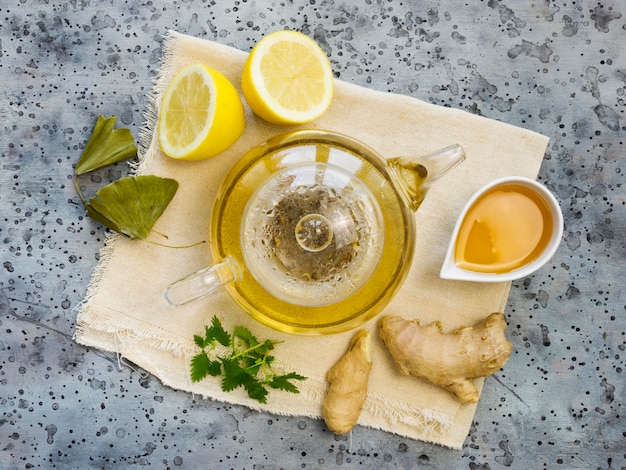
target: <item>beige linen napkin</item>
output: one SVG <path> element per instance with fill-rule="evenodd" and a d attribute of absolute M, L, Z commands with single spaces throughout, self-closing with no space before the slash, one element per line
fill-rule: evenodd
<path fill-rule="evenodd" d="M 162 293 L 170 282 L 212 263 L 207 245 L 184 249 L 173 249 L 115 236 L 108 239 L 78 315 L 76 337 L 77 342 L 119 354 L 158 377 L 166 385 L 206 397 L 279 414 L 319 417 L 326 388 L 325 374 L 346 350 L 353 332 L 321 337 L 305 337 L 279 333 L 252 320 L 222 291 L 182 307 L 168 307 Z M 415 257 L 406 283 L 383 313 L 419 319 L 423 324 L 440 319 L 447 331 L 482 320 L 489 312 L 504 310 L 511 283 L 481 284 L 442 280 L 438 274 L 455 221 L 466 200 L 483 184 L 508 174 L 536 178 L 548 140 L 542 135 L 457 110 L 436 106 L 405 96 L 381 93 L 337 80 L 335 98 L 328 113 L 308 127 L 327 129 L 355 136 L 387 157 L 424 154 L 458 142 L 464 147 L 468 160 L 434 184 L 416 217 L 418 233 Z M 164 56 L 160 74 L 152 92 L 138 173 L 153 174 L 175 178 L 180 184 L 179 191 L 154 229 L 168 236 L 167 244 L 184 245 L 207 239 L 210 214 L 218 186 L 237 159 L 255 145 L 290 128 L 271 125 L 254 116 L 246 106 L 247 127 L 244 134 L 233 147 L 215 158 L 198 162 L 179 162 L 162 156 L 154 132 L 161 95 L 174 74 L 187 63 L 203 62 L 221 71 L 238 87 L 246 53 L 229 47 L 169 31 L 164 42 Z M 373 366 L 368 395 L 359 424 L 459 449 L 467 435 L 477 405 L 462 405 L 449 393 L 418 379 L 399 376 L 378 336 L 376 318 L 364 326 L 372 331 Z M 284 341 L 274 350 L 278 367 L 309 377 L 299 384 L 300 394 L 272 391 L 265 406 L 249 399 L 243 390 L 222 393 L 218 378 L 192 383 L 189 378 L 189 360 L 196 352 L 192 335 L 201 334 L 213 315 L 217 315 L 228 329 L 239 323 L 246 326 L 259 338 Z M 475 381 L 482 388 L 483 379 Z"/>

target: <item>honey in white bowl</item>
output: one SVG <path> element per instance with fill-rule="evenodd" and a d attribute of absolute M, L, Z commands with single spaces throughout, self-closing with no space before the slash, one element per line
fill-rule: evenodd
<path fill-rule="evenodd" d="M 551 238 L 553 222 L 549 208 L 543 198 L 527 186 L 516 184 L 507 184 L 493 187 L 476 200 L 465 215 L 457 236 L 455 251 L 455 263 L 460 268 L 479 272 L 506 273 L 525 265 L 537 258 L 545 249 Z"/>

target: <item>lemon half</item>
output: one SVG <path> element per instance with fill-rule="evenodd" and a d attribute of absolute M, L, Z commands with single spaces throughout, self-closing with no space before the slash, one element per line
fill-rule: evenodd
<path fill-rule="evenodd" d="M 211 157 L 221 153 L 234 144 L 244 131 L 245 122 L 243 105 L 237 91 L 231 82 L 219 72 L 206 65 L 198 63 L 187 66 L 177 73 L 170 83 L 163 97 L 158 122 L 158 138 L 161 149 L 167 156 L 182 160 L 199 160 Z"/>
<path fill-rule="evenodd" d="M 321 116 L 331 104 L 334 91 L 333 74 L 329 59 L 316 42 L 304 34 L 289 30 L 283 30 L 269 34 L 259 41 L 251 51 L 245 63 L 242 75 L 242 89 L 246 100 L 253 112 L 269 122 L 281 124 L 300 124 L 310 122 Z"/>

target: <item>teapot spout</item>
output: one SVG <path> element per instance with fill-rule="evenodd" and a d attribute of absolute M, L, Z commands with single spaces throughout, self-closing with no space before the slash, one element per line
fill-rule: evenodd
<path fill-rule="evenodd" d="M 418 209 L 432 183 L 465 160 L 465 153 L 460 145 L 456 144 L 433 153 L 417 157 L 398 157 L 389 159 L 387 163 L 389 171 L 402 195 L 406 198 L 409 206 L 414 212 Z"/>

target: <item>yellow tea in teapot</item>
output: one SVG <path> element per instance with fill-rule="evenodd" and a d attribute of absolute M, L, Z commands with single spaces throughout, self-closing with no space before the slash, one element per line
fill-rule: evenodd
<path fill-rule="evenodd" d="M 528 264 L 541 254 L 551 239 L 553 223 L 550 210 L 542 197 L 530 188 L 521 184 L 506 184 L 496 186 L 477 199 L 467 212 L 460 226 L 455 247 L 455 264 L 460 268 L 476 272 L 491 273 L 506 273 Z"/>
<path fill-rule="evenodd" d="M 389 299 L 404 278 L 403 262 L 413 251 L 413 214 L 402 202 L 391 182 L 379 168 L 353 149 L 338 148 L 323 142 L 311 142 L 306 145 L 298 142 L 292 147 L 284 147 L 256 165 L 241 166 L 243 170 L 236 183 L 227 188 L 227 197 L 219 197 L 217 203 L 223 207 L 213 218 L 211 235 L 214 259 L 222 259 L 229 255 L 240 265 L 246 267 L 240 280 L 227 286 L 236 302 L 253 316 L 268 325 L 282 330 L 303 333 L 336 332 L 355 324 L 363 312 L 376 312 L 381 299 Z"/>

